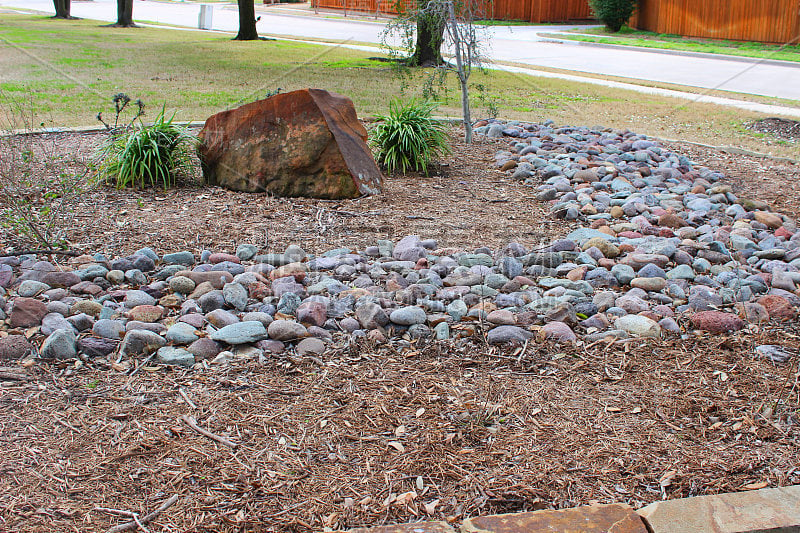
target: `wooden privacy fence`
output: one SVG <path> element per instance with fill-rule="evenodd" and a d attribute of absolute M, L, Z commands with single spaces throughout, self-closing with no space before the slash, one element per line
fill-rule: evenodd
<path fill-rule="evenodd" d="M 534 23 L 549 22 L 559 22 L 588 19 L 592 17 L 587 0 L 481 0 L 482 6 L 481 10 L 486 18 L 501 20 L 520 20 Z M 378 15 L 397 14 L 394 0 L 311 0 L 312 7 L 317 8 L 359 12 Z"/>
<path fill-rule="evenodd" d="M 797 44 L 800 37 L 800 0 L 639 0 L 638 12 L 630 22 L 633 27 L 654 32 L 706 38 L 753 41 L 784 44 L 788 43 Z"/>

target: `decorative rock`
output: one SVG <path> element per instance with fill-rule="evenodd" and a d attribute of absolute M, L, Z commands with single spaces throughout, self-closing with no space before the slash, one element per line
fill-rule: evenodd
<path fill-rule="evenodd" d="M 177 293 L 184 294 L 190 294 L 194 291 L 196 287 L 196 283 L 192 279 L 185 276 L 176 276 L 171 279 L 169 283 L 170 289 Z"/>
<path fill-rule="evenodd" d="M 224 327 L 212 333 L 209 337 L 209 339 L 230 344 L 241 344 L 254 343 L 267 338 L 267 330 L 261 322 L 255 321 L 250 321 L 232 324 Z"/>
<path fill-rule="evenodd" d="M 298 321 L 304 324 L 315 326 L 323 326 L 327 318 L 327 307 L 322 302 L 306 301 L 301 304 L 297 309 L 296 314 Z"/>
<path fill-rule="evenodd" d="M 46 305 L 42 302 L 36 299 L 19 297 L 13 301 L 12 308 L 9 317 L 9 322 L 12 327 L 19 328 L 26 328 L 40 325 L 42 320 L 48 313 Z"/>
<path fill-rule="evenodd" d="M 248 292 L 240 283 L 227 283 L 223 288 L 222 293 L 225 303 L 238 310 L 243 311 L 247 305 L 248 297 Z"/>
<path fill-rule="evenodd" d="M 156 304 L 156 299 L 148 293 L 141 290 L 131 290 L 126 293 L 124 300 L 125 306 L 131 309 L 138 306 L 152 306 Z"/>
<path fill-rule="evenodd" d="M 172 343 L 180 345 L 188 345 L 196 341 L 199 337 L 195 328 L 188 324 L 182 322 L 178 322 L 168 328 L 165 338 Z"/>
<path fill-rule="evenodd" d="M 296 350 L 299 355 L 321 355 L 325 350 L 325 345 L 323 341 L 314 337 L 309 337 L 300 341 L 296 346 Z"/>
<path fill-rule="evenodd" d="M 74 331 L 72 326 L 63 315 L 56 313 L 49 313 L 42 319 L 41 332 L 45 335 L 49 335 L 58 330 L 67 330 Z"/>
<path fill-rule="evenodd" d="M 767 295 L 760 297 L 757 301 L 757 303 L 764 307 L 771 319 L 782 320 L 790 320 L 794 319 L 797 313 L 789 301 L 785 297 L 774 295 Z"/>
<path fill-rule="evenodd" d="M 661 334 L 661 328 L 657 322 L 647 317 L 640 315 L 626 315 L 615 320 L 614 323 L 615 328 L 622 330 L 632 335 L 642 337 L 651 337 L 658 338 Z"/>
<path fill-rule="evenodd" d="M 363 328 L 368 330 L 378 328 L 385 326 L 389 323 L 389 318 L 381 307 L 374 303 L 368 302 L 356 307 L 356 317 Z"/>
<path fill-rule="evenodd" d="M 149 354 L 164 346 L 167 342 L 163 337 L 153 332 L 145 330 L 130 330 L 125 335 L 120 346 L 120 356 L 127 356 L 145 354 Z"/>
<path fill-rule="evenodd" d="M 548 323 L 542 328 L 541 333 L 544 338 L 554 340 L 557 342 L 566 343 L 576 342 L 577 337 L 570 327 L 565 322 L 553 321 Z"/>
<path fill-rule="evenodd" d="M 166 346 L 158 349 L 156 359 L 159 363 L 179 366 L 190 368 L 195 364 L 195 356 L 185 349 Z"/>
<path fill-rule="evenodd" d="M 209 338 L 204 337 L 195 341 L 190 345 L 188 346 L 187 350 L 194 355 L 196 360 L 212 359 L 220 353 L 221 349 L 221 345 Z"/>
<path fill-rule="evenodd" d="M 639 277 L 639 278 L 632 279 L 630 283 L 632 287 L 639 288 L 649 292 L 657 292 L 663 290 L 666 286 L 666 280 L 662 278 L 653 277 L 649 278 L 645 278 Z"/>
<path fill-rule="evenodd" d="M 46 338 L 40 349 L 40 353 L 43 358 L 64 359 L 70 359 L 76 357 L 77 353 L 76 348 L 76 337 L 74 332 L 71 327 L 69 330 L 60 329 L 55 331 Z"/>
<path fill-rule="evenodd" d="M 162 318 L 163 314 L 163 309 L 157 306 L 151 305 L 138 305 L 130 310 L 127 314 L 130 319 L 142 322 L 156 322 Z"/>
<path fill-rule="evenodd" d="M 27 355 L 31 352 L 32 346 L 24 335 L 10 335 L 0 339 L 0 360 L 14 360 L 19 359 Z"/>
<path fill-rule="evenodd" d="M 394 310 L 390 315 L 391 322 L 406 326 L 410 326 L 416 324 L 423 324 L 426 322 L 427 318 L 425 311 L 421 308 L 416 306 L 407 306 Z"/>
<path fill-rule="evenodd" d="M 490 330 L 487 335 L 487 342 L 494 345 L 503 344 L 522 344 L 533 337 L 533 333 L 527 330 L 517 326 L 512 326 L 499 326 Z"/>
<path fill-rule="evenodd" d="M 17 288 L 17 294 L 22 297 L 33 297 L 40 293 L 51 289 L 50 285 L 34 280 L 23 280 Z"/>
<path fill-rule="evenodd" d="M 755 356 L 768 359 L 776 363 L 787 363 L 794 355 L 782 347 L 777 345 L 760 345 L 755 348 Z"/>
<path fill-rule="evenodd" d="M 81 353 L 88 357 L 104 357 L 114 352 L 120 344 L 119 340 L 114 340 L 106 338 L 90 337 L 84 337 L 78 340 L 78 348 Z"/>
<path fill-rule="evenodd" d="M 280 196 L 303 196 L 331 199 L 354 198 L 364 194 L 374 194 L 380 191 L 381 174 L 366 143 L 367 133 L 358 120 L 352 102 L 343 96 L 320 89 L 306 89 L 280 94 L 214 115 L 207 120 L 199 136 L 203 142 L 200 149 L 204 177 L 207 183 L 247 192 L 267 192 Z"/>
<path fill-rule="evenodd" d="M 508 533 L 525 532 L 604 533 L 647 533 L 648 529 L 642 519 L 629 506 L 622 504 L 600 505 L 596 505 L 557 510 L 546 510 L 523 513 L 494 515 L 467 519 L 462 524 L 461 531 L 465 533 Z M 698 529 L 694 531 L 704 531 L 707 529 Z"/>
<path fill-rule="evenodd" d="M 306 337 L 308 333 L 306 328 L 303 325 L 293 321 L 285 320 L 275 320 L 269 325 L 268 330 L 269 337 L 274 340 L 283 341 L 290 341 Z"/>
<path fill-rule="evenodd" d="M 733 314 L 716 311 L 702 311 L 691 316 L 691 321 L 693 328 L 714 333 L 724 333 L 736 331 L 742 329 L 745 324 L 739 317 Z"/>

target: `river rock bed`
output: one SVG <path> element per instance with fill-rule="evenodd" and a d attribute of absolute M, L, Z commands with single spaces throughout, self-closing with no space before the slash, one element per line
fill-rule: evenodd
<path fill-rule="evenodd" d="M 59 265 L 30 256 L 0 258 L 0 359 L 16 359 L 35 353 L 47 358 L 106 357 L 119 361 L 151 354 L 160 363 L 190 367 L 201 361 L 223 362 L 289 350 L 310 357 L 322 355 L 328 346 L 364 337 L 378 344 L 397 338 L 424 339 L 482 338 L 495 345 L 554 340 L 559 342 L 598 341 L 686 334 L 688 328 L 723 334 L 743 329 L 747 323 L 795 319 L 800 303 L 800 236 L 795 221 L 760 202 L 736 198 L 721 173 L 696 165 L 641 135 L 628 132 L 494 121 L 476 124 L 476 133 L 509 140 L 509 148 L 496 153 L 497 167 L 537 189 L 539 200 L 550 204 L 553 217 L 581 225 L 560 239 L 531 248 L 513 242 L 500 249 L 479 247 L 469 251 L 441 248 L 437 241 L 412 235 L 395 242 L 384 240 L 362 250 L 334 249 L 315 257 L 294 244 L 280 253 L 263 253 L 257 246 L 242 244 L 232 254 L 206 250 L 198 256 L 186 250 L 160 256 L 147 247 L 128 257 L 81 256 Z M 763 348 L 756 355 L 785 360 L 787 353 Z"/>

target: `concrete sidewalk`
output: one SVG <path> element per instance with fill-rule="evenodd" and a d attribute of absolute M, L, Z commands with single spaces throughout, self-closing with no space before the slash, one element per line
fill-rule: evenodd
<path fill-rule="evenodd" d="M 557 31 L 568 27 L 546 26 L 502 26 L 487 28 L 487 54 L 492 62 L 512 62 L 527 65 L 626 78 L 631 80 L 630 85 L 637 86 L 636 81 L 668 83 L 706 89 L 714 89 L 800 101 L 800 72 L 797 68 L 778 65 L 728 61 L 724 59 L 664 55 L 644 49 L 621 50 L 548 42 L 537 34 L 544 30 Z M 360 42 L 379 44 L 385 21 L 351 20 L 289 14 L 271 14 L 269 7 L 259 6 L 260 20 L 257 28 L 262 35 L 290 35 L 299 38 L 313 38 L 335 43 Z M 134 19 L 195 28 L 201 4 L 185 2 L 164 2 L 149 0 L 134 0 Z M 80 17 L 110 21 L 116 18 L 116 0 L 95 0 L 91 2 L 73 3 L 72 13 Z M 238 14 L 235 4 L 213 4 L 213 29 L 236 32 L 238 26 Z M 0 0 L 0 5 L 52 13 L 53 5 L 51 0 Z M 582 82 L 608 84 L 603 80 L 583 77 Z M 796 116 L 791 110 L 799 107 L 787 107 L 790 115 Z M 557 75 L 566 79 L 574 79 L 571 75 Z"/>

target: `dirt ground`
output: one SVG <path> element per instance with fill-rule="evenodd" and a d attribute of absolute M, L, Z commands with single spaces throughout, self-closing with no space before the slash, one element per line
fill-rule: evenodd
<path fill-rule="evenodd" d="M 455 522 L 473 515 L 620 501 L 638 507 L 655 500 L 800 483 L 800 388 L 797 357 L 782 366 L 752 356 L 755 345 L 774 344 L 796 349 L 800 342 L 798 324 L 752 326 L 732 336 L 687 334 L 687 339 L 565 346 L 532 341 L 524 347 L 500 349 L 485 345 L 479 325 L 473 338 L 445 343 L 394 341 L 388 345 L 351 344 L 343 337 L 319 360 L 286 355 L 193 371 L 154 366 L 130 367 L 101 362 L 4 364 L 0 371 L 0 532 L 102 531 L 132 519 L 128 513 L 148 514 L 174 495 L 178 500 L 147 527 L 152 531 L 218 532 L 319 531 L 433 518 Z M 496 143 L 483 143 L 471 148 L 459 143 L 439 175 L 387 178 L 384 195 L 350 201 L 284 200 L 205 187 L 139 192 L 98 189 L 83 205 L 69 239 L 77 250 L 120 255 L 148 244 L 160 252 L 184 249 L 230 251 L 247 241 L 277 251 L 294 242 L 315 253 L 343 245 L 359 247 L 413 233 L 457 247 L 500 246 L 514 239 L 529 247 L 570 230 L 563 222 L 549 221 L 533 190 L 511 181 L 492 168 Z M 786 213 L 797 214 L 800 202 L 796 194 L 799 166 L 685 145 L 680 151 L 729 175 L 738 194 L 768 201 Z M 200 428 L 231 441 L 229 447 L 191 429 L 182 418 L 191 416 Z"/>

